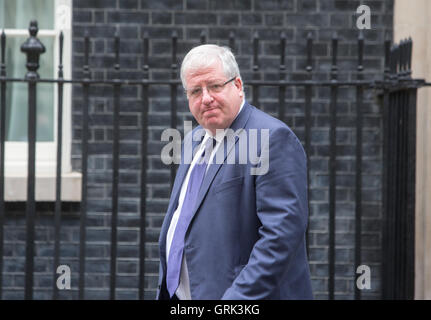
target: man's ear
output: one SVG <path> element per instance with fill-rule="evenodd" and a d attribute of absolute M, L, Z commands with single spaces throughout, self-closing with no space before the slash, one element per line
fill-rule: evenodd
<path fill-rule="evenodd" d="M 243 97 L 243 84 L 241 78 L 237 77 L 234 82 L 235 86 L 240 90 L 240 97 Z"/>

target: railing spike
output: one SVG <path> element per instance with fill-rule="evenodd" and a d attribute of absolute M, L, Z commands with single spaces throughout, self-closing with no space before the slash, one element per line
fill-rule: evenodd
<path fill-rule="evenodd" d="M 64 38 L 63 31 L 60 31 L 59 40 L 59 60 L 58 73 L 58 77 L 61 78 L 63 77 L 63 52 Z"/>
<path fill-rule="evenodd" d="M 407 66 L 408 75 L 410 78 L 411 74 L 412 70 L 411 71 L 412 63 L 412 56 L 413 42 L 411 37 L 409 37 L 408 40 L 408 49 Z"/>
<path fill-rule="evenodd" d="M 337 75 L 337 60 L 338 42 L 338 35 L 336 31 L 335 30 L 332 36 L 332 58 L 331 75 L 331 79 L 334 80 L 336 79 Z"/>
<path fill-rule="evenodd" d="M 0 60 L 3 65 L 5 62 L 5 55 L 6 39 L 6 35 L 4 29 L 2 29 L 1 38 L 0 43 L 1 41 L 1 60 Z"/>
<path fill-rule="evenodd" d="M 148 65 L 149 47 L 149 36 L 148 31 L 145 31 L 143 37 L 143 43 L 142 41 L 143 48 L 142 46 L 143 54 L 143 60 L 142 67 L 145 72 L 148 71 L 149 67 Z"/>
<path fill-rule="evenodd" d="M 280 34 L 280 70 L 285 70 L 285 64 L 286 46 L 286 35 L 284 31 L 283 30 Z"/>
<path fill-rule="evenodd" d="M 364 43 L 364 35 L 362 30 L 360 30 L 358 37 L 358 62 L 357 71 L 359 72 L 363 71 L 363 61 Z"/>
<path fill-rule="evenodd" d="M 258 58 L 259 40 L 259 35 L 257 29 L 253 34 L 253 71 L 258 71 L 259 67 L 258 62 Z"/>
<path fill-rule="evenodd" d="M 384 75 L 385 79 L 389 77 L 390 69 L 390 64 L 391 46 L 391 40 L 389 34 L 390 33 L 386 31 L 384 45 Z"/>
<path fill-rule="evenodd" d="M 306 70 L 307 72 L 311 72 L 312 70 L 312 55 L 313 37 L 312 32 L 309 32 L 307 35 L 307 63 Z"/>
<path fill-rule="evenodd" d="M 84 37 L 84 72 L 87 73 L 89 72 L 89 45 L 90 47 L 89 39 L 89 35 L 88 30 L 85 30 Z"/>
<path fill-rule="evenodd" d="M 115 70 L 119 70 L 120 66 L 120 60 L 119 56 L 120 46 L 120 40 L 118 32 L 118 29 L 115 33 L 114 37 L 115 49 L 115 64 L 114 66 Z"/>
<path fill-rule="evenodd" d="M 174 30 L 172 34 L 172 62 L 171 66 L 172 72 L 172 76 L 173 78 L 176 76 L 177 64 L 176 58 L 177 52 L 177 42 L 178 34 L 176 30 Z"/>
<path fill-rule="evenodd" d="M 385 41 L 390 41 L 391 40 L 391 36 L 389 32 L 389 31 L 386 30 L 385 33 Z"/>
<path fill-rule="evenodd" d="M 204 30 L 202 30 L 200 36 L 200 43 L 202 44 L 206 44 L 207 40 L 206 42 L 207 35 L 206 37 L 206 31 Z"/>
<path fill-rule="evenodd" d="M 230 31 L 229 36 L 229 46 L 231 49 L 233 53 L 235 50 L 235 35 L 234 31 Z"/>
<path fill-rule="evenodd" d="M 398 57 L 399 59 L 399 71 L 402 76 L 405 70 L 405 39 L 403 39 L 400 41 Z"/>

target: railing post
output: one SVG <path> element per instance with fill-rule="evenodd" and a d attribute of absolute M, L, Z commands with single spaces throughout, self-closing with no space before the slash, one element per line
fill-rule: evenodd
<path fill-rule="evenodd" d="M 4 204 L 5 164 L 5 148 L 6 132 L 5 128 L 6 122 L 5 120 L 6 116 L 6 81 L 2 79 L 6 77 L 5 53 L 6 39 L 6 35 L 3 29 L 1 36 L 0 44 L 1 48 L 0 67 L 0 80 L 1 78 L 0 87 L 0 146 L 0 299 L 2 298 L 3 278 L 3 248 L 4 244 L 3 240 L 4 234 L 4 221 L 5 209 Z"/>
<path fill-rule="evenodd" d="M 391 41 L 387 32 L 385 39 L 384 46 L 384 72 L 383 79 L 384 83 L 383 90 L 383 153 L 382 161 L 383 171 L 382 197 L 383 201 L 382 224 L 382 266 L 381 270 L 382 278 L 382 292 L 381 299 L 387 299 L 389 292 L 389 284 L 388 279 L 390 279 L 388 267 L 389 269 L 392 263 L 389 263 L 388 246 L 388 242 L 389 228 L 388 224 L 389 220 L 388 188 L 389 166 L 388 159 L 389 161 L 389 141 L 390 137 L 389 132 L 390 125 L 389 118 L 389 86 L 387 83 L 390 78 L 390 53 Z"/>
<path fill-rule="evenodd" d="M 404 299 L 414 300 L 415 290 L 414 286 L 415 282 L 415 208 L 416 192 L 415 194 L 416 180 L 416 143 L 417 139 L 416 132 L 417 110 L 417 88 L 410 88 L 408 91 L 408 102 L 406 106 L 407 110 L 407 148 L 407 156 L 406 165 L 407 169 L 406 176 L 406 192 L 405 196 L 407 201 L 406 210 L 406 248 L 405 254 L 406 266 L 404 275 L 406 282 Z M 409 50 L 411 51 L 411 46 Z"/>
<path fill-rule="evenodd" d="M 89 111 L 89 82 L 90 78 L 89 59 L 89 40 L 88 33 L 86 30 L 84 37 L 84 57 L 83 74 L 84 78 L 82 83 L 83 91 L 82 118 L 82 157 L 81 161 L 82 181 L 82 188 L 80 220 L 80 236 L 79 259 L 79 290 L 78 296 L 80 300 L 83 300 L 85 296 L 85 266 L 86 244 L 87 205 L 87 191 L 88 169 L 88 142 L 89 130 L 88 125 Z"/>
<path fill-rule="evenodd" d="M 176 130 L 177 126 L 177 84 L 172 83 L 170 88 L 171 106 L 171 128 Z M 178 68 L 176 55 L 177 51 L 177 43 L 178 35 L 175 30 L 172 35 L 172 54 L 171 75 L 171 79 L 176 81 L 178 74 L 177 70 Z M 172 190 L 175 178 L 176 172 L 176 165 L 173 163 L 171 166 L 170 189 Z"/>
<path fill-rule="evenodd" d="M 29 29 L 30 37 L 22 44 L 21 49 L 27 56 L 27 71 L 25 78 L 28 82 L 28 105 L 29 109 L 28 116 L 28 172 L 27 195 L 27 205 L 26 210 L 27 228 L 26 251 L 26 263 L 25 300 L 33 299 L 33 279 L 34 257 L 35 223 L 35 214 L 36 210 L 35 197 L 35 178 L 36 156 L 36 119 L 37 115 L 36 96 L 36 82 L 39 77 L 37 71 L 39 67 L 39 55 L 45 52 L 45 47 L 36 37 L 38 30 L 37 21 L 31 21 Z"/>
<path fill-rule="evenodd" d="M 335 282 L 335 223 L 336 201 L 336 147 L 337 105 L 337 95 L 338 91 L 337 76 L 337 59 L 338 37 L 335 31 L 332 38 L 332 54 L 331 77 L 331 81 L 333 84 L 331 85 L 330 108 L 330 148 L 329 171 L 329 276 L 328 285 L 329 299 L 334 300 Z"/>
<path fill-rule="evenodd" d="M 259 80 L 259 64 L 258 60 L 259 42 L 259 35 L 257 31 L 256 30 L 253 36 L 253 80 Z M 259 105 L 259 85 L 253 83 L 252 88 L 252 96 L 253 105 L 258 108 L 260 108 Z"/>
<path fill-rule="evenodd" d="M 141 124 L 141 183 L 140 206 L 140 239 L 139 262 L 139 300 L 143 300 L 145 297 L 145 260 L 146 252 L 145 248 L 146 240 L 146 201 L 147 191 L 146 187 L 147 181 L 147 161 L 148 157 L 147 152 L 148 126 L 148 111 L 149 105 L 148 84 L 144 83 L 142 86 L 142 101 Z M 145 32 L 143 42 L 143 63 L 142 61 L 143 77 L 144 81 L 149 79 L 149 71 L 148 58 L 149 44 L 148 33 Z"/>
<path fill-rule="evenodd" d="M 280 58 L 279 73 L 279 77 L 280 81 L 284 81 L 286 78 L 285 54 L 286 42 L 286 34 L 283 32 L 281 32 L 280 37 Z M 285 121 L 284 117 L 285 111 L 285 95 L 286 87 L 283 85 L 279 85 L 279 112 L 278 117 L 281 121 Z"/>
<path fill-rule="evenodd" d="M 307 187 L 308 209 L 309 218 L 311 214 L 310 205 L 311 194 L 310 177 L 310 170 L 311 162 L 310 164 L 311 142 L 311 115 L 312 93 L 312 84 L 307 84 L 304 89 L 305 99 L 305 135 L 304 133 L 306 155 L 307 161 Z M 312 81 L 312 53 L 313 41 L 312 34 L 310 31 L 307 36 L 307 67 L 306 65 L 307 79 L 308 81 Z M 309 223 L 307 223 L 306 238 L 307 256 L 309 253 L 310 240 L 309 237 Z M 308 222 L 311 220 L 308 218 Z"/>
<path fill-rule="evenodd" d="M 63 81 L 63 65 L 62 61 L 63 45 L 63 32 L 61 32 L 59 38 L 59 60 L 60 60 L 58 68 L 58 101 L 57 124 L 57 155 L 56 159 L 57 163 L 56 172 L 56 191 L 54 224 L 55 228 L 54 233 L 55 233 L 54 240 L 55 238 L 54 251 L 53 278 L 53 298 L 54 300 L 58 299 L 58 289 L 56 282 L 57 275 L 56 270 L 59 265 L 60 245 L 61 212 L 61 184 L 62 162 L 62 142 L 63 120 Z"/>
<path fill-rule="evenodd" d="M 384 155 L 383 161 L 385 166 L 383 179 L 384 183 L 383 189 L 384 201 L 383 237 L 382 288 L 382 299 L 414 299 L 414 261 L 415 241 L 414 237 L 415 227 L 415 189 L 416 167 L 416 99 L 418 82 L 411 82 L 411 56 L 412 44 L 411 39 L 404 39 L 392 47 L 389 55 L 389 39 L 385 43 L 385 80 L 389 79 L 390 83 L 384 89 L 384 122 L 385 126 Z"/>
<path fill-rule="evenodd" d="M 363 123 L 363 113 L 362 109 L 363 105 L 363 86 L 359 83 L 356 88 L 356 161 L 355 190 L 356 194 L 355 201 L 355 262 L 354 275 L 356 275 L 356 269 L 361 263 L 361 255 L 362 243 L 361 239 L 362 231 L 362 156 L 362 145 Z M 364 40 L 363 32 L 360 30 L 358 38 L 358 55 L 357 76 L 357 80 L 359 81 L 363 80 L 363 62 Z M 354 287 L 355 295 L 355 300 L 361 300 L 361 292 L 356 284 Z"/>
<path fill-rule="evenodd" d="M 119 146 L 120 134 L 120 94 L 121 86 L 119 78 L 115 79 L 113 98 L 114 99 L 113 122 L 113 142 L 112 165 L 112 203 L 111 226 L 111 239 L 110 284 L 110 299 L 115 301 L 116 285 L 116 273 L 117 251 L 117 236 L 118 214 L 118 200 L 119 178 L 119 156 L 120 150 Z M 115 51 L 115 63 L 114 68 L 116 76 L 119 76 L 120 65 L 119 60 L 120 40 L 117 32 L 114 37 Z"/>

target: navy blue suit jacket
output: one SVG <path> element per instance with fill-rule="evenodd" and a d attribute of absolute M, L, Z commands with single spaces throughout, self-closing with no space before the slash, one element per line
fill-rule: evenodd
<path fill-rule="evenodd" d="M 192 299 L 312 299 L 312 294 L 309 269 L 306 252 L 305 234 L 308 220 L 306 156 L 299 140 L 285 124 L 245 102 L 245 105 L 232 124 L 231 129 L 236 132 L 248 133 L 256 129 L 265 129 L 269 132 L 268 169 L 266 174 L 251 175 L 251 169 L 256 167 L 255 161 L 249 161 L 245 164 L 231 164 L 227 163 L 211 164 L 201 187 L 193 217 L 186 234 L 185 243 L 185 254 L 189 274 L 191 294 Z M 159 242 L 160 252 L 160 266 L 157 299 L 169 299 L 166 287 L 166 235 L 174 212 L 178 204 L 179 193 L 184 179 L 190 165 L 181 163 L 178 169 L 171 196 L 169 205 L 161 231 Z M 229 143 L 224 151 L 224 156 L 233 152 L 239 157 L 238 138 L 234 136 L 235 142 L 229 150 Z M 262 156 L 263 152 L 260 141 L 257 145 L 257 153 Z"/>

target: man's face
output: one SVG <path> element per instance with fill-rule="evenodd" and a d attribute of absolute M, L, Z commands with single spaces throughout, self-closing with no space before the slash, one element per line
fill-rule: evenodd
<path fill-rule="evenodd" d="M 236 77 L 233 81 L 228 83 L 218 92 L 213 92 L 219 90 L 211 90 L 215 85 L 222 84 L 229 80 L 224 74 L 221 62 L 218 61 L 209 67 L 195 71 L 188 72 L 185 77 L 189 102 L 189 109 L 199 124 L 210 131 L 215 134 L 216 129 L 224 129 L 229 127 L 237 114 L 243 99 L 242 82 L 240 78 Z M 201 88 L 201 94 L 196 96 L 190 93 L 197 88 Z"/>

